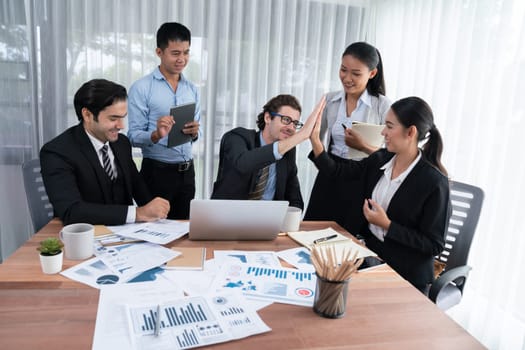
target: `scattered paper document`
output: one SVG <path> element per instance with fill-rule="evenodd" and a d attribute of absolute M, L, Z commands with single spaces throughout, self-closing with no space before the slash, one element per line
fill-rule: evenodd
<path fill-rule="evenodd" d="M 153 303 L 147 303 L 136 305 L 128 305 L 129 333 L 132 337 L 133 349 L 185 349 L 220 343 L 242 338 L 256 334 L 263 333 L 271 330 L 260 318 L 255 311 L 245 305 L 243 296 L 230 291 L 202 296 L 188 297 Z M 154 335 L 158 326 L 158 336 Z"/>
<path fill-rule="evenodd" d="M 216 277 L 218 268 L 215 259 L 210 259 L 205 261 L 203 271 L 192 271 L 176 270 L 172 269 L 166 270 L 162 276 L 169 280 L 170 280 L 182 287 L 186 295 L 190 296 L 194 296 L 206 294 L 211 290 L 211 286 Z M 272 300 L 263 300 L 247 299 L 246 302 L 251 308 L 257 311 L 272 304 Z"/>
<path fill-rule="evenodd" d="M 93 349 L 153 349 L 157 350 L 168 349 L 184 349 L 213 344 L 242 338 L 271 330 L 250 307 L 246 306 L 242 295 L 233 291 L 193 297 L 181 297 L 180 289 L 173 285 L 158 284 L 153 288 L 149 286 L 122 285 L 101 289 Z M 155 333 L 157 326 L 159 331 L 156 337 Z"/>
<path fill-rule="evenodd" d="M 217 273 L 217 266 L 214 259 L 210 259 L 205 261 L 203 270 L 199 271 L 189 271 L 170 269 L 165 269 L 165 273 L 163 275 L 168 279 L 181 286 L 186 294 L 192 296 L 205 294 L 210 291 L 210 287 Z"/>
<path fill-rule="evenodd" d="M 110 286 L 103 286 L 101 289 L 98 307 L 93 344 L 93 349 L 102 350 L 130 349 L 132 345 L 131 337 L 128 332 L 129 326 L 126 305 L 133 303 L 142 302 L 148 302 L 155 303 L 163 299 L 182 298 L 184 295 L 182 289 L 170 281 L 160 280 L 155 282 L 114 285 Z"/>
<path fill-rule="evenodd" d="M 162 245 L 167 244 L 183 236 L 189 232 L 189 222 L 184 222 L 166 219 L 153 222 L 138 224 L 131 224 L 119 226 L 114 226 L 110 227 L 111 230 L 121 236 L 132 238 L 137 240 L 141 240 Z"/>
<path fill-rule="evenodd" d="M 238 262 L 251 264 L 268 266 L 281 267 L 278 257 L 275 252 L 271 251 L 250 251 L 228 250 L 214 250 L 214 257 L 219 265 L 223 264 L 228 260 L 234 260 Z"/>
<path fill-rule="evenodd" d="M 127 281 L 116 274 L 100 259 L 96 257 L 85 261 L 61 272 L 63 276 L 98 289 L 106 285 L 111 285 L 125 283 L 130 283 L 152 281 L 160 280 L 164 279 L 163 275 L 165 270 L 159 267 L 147 270 Z"/>
<path fill-rule="evenodd" d="M 213 290 L 236 289 L 240 290 L 246 297 L 283 303 L 306 306 L 312 306 L 313 304 L 316 279 L 315 272 L 298 270 L 289 268 L 280 268 L 234 262 L 229 260 L 221 266 L 212 285 Z"/>
<path fill-rule="evenodd" d="M 118 276 L 122 279 L 126 281 L 149 269 L 160 266 L 170 260 L 181 254 L 179 252 L 154 244 L 145 242 L 143 243 L 128 244 L 116 246 L 105 247 L 97 252 L 97 256 Z"/>
<path fill-rule="evenodd" d="M 311 254 L 307 248 L 303 247 L 299 247 L 297 248 L 293 248 L 284 250 L 277 253 L 278 257 L 285 261 L 291 265 L 301 270 L 311 271 L 315 270 L 310 258 Z"/>

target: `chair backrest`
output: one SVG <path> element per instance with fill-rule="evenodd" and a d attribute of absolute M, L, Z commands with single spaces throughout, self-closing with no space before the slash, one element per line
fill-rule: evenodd
<path fill-rule="evenodd" d="M 447 233 L 444 251 L 436 257 L 440 261 L 445 263 L 445 271 L 458 266 L 466 265 L 471 244 L 479 218 L 484 197 L 484 192 L 478 187 L 455 181 L 451 181 L 450 185 L 452 208 L 452 212 L 447 229 Z"/>
<path fill-rule="evenodd" d="M 35 232 L 39 231 L 44 226 L 53 218 L 53 208 L 49 201 L 43 182 L 40 170 L 40 164 L 39 159 L 33 159 L 22 164 L 22 170 L 27 200 L 32 221 Z"/>

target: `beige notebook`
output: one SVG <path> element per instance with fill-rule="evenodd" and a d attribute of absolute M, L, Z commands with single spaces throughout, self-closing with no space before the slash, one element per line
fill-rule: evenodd
<path fill-rule="evenodd" d="M 94 225 L 94 237 L 96 238 L 100 238 L 106 236 L 112 235 L 113 233 L 107 226 L 103 225 Z"/>
<path fill-rule="evenodd" d="M 368 144 L 378 148 L 383 144 L 384 138 L 381 133 L 385 126 L 381 125 L 372 124 L 357 122 L 352 122 L 352 129 L 360 134 Z M 358 158 L 363 158 L 368 157 L 368 154 L 351 148 L 349 148 L 348 155 L 349 159 Z"/>
<path fill-rule="evenodd" d="M 355 242 L 351 239 L 341 234 L 329 227 L 325 229 L 312 231 L 308 231 L 288 232 L 288 236 L 300 244 L 311 250 L 314 245 L 333 245 L 335 249 L 337 256 L 340 257 L 344 256 L 343 252 L 348 250 L 357 251 L 357 258 L 372 256 L 378 256 L 376 254 L 367 248 Z"/>
<path fill-rule="evenodd" d="M 182 254 L 167 262 L 165 266 L 166 269 L 195 270 L 202 270 L 204 266 L 204 263 L 206 255 L 206 248 L 202 247 L 173 247 L 172 250 L 180 252 Z"/>

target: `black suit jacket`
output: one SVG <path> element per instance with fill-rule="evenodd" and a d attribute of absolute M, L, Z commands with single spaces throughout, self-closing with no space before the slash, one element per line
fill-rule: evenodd
<path fill-rule="evenodd" d="M 419 289 L 423 291 L 428 283 L 433 282 L 433 258 L 443 250 L 447 224 L 450 215 L 449 190 L 449 181 L 445 176 L 422 157 L 405 179 L 391 200 L 386 212 L 391 221 L 391 225 L 382 242 L 371 233 L 368 227 L 368 223 L 361 212 L 360 234 L 365 238 L 367 246 L 374 251 L 402 276 Z M 382 148 L 361 161 L 350 161 L 346 163 L 335 163 L 325 152 L 315 159 L 312 153 L 308 156 L 321 171 L 330 176 L 356 179 L 360 179 L 363 187 L 363 194 L 360 199 L 363 204 L 365 198 L 371 198 L 373 189 L 384 172 L 380 168 L 395 155 Z"/>
<path fill-rule="evenodd" d="M 70 128 L 43 146 L 40 152 L 41 173 L 48 196 L 55 212 L 65 224 L 80 222 L 96 224 L 116 225 L 125 224 L 128 206 L 133 204 L 133 198 L 140 207 L 149 202 L 152 198 L 132 159 L 130 142 L 125 135 L 119 134 L 118 140 L 109 144 L 119 165 L 119 171 L 118 176 L 123 178 L 127 200 L 123 203 L 115 203 L 109 190 L 108 183 L 109 179 L 100 163 L 98 156 L 82 125 L 82 123 Z"/>
<path fill-rule="evenodd" d="M 297 175 L 295 148 L 287 152 L 282 159 L 276 161 L 273 152 L 273 144 L 266 145 L 261 147 L 260 140 L 260 132 L 239 127 L 232 130 L 223 135 L 221 142 L 219 166 L 217 177 L 211 199 L 248 199 L 248 195 L 255 187 L 258 173 L 262 168 L 276 162 L 276 188 L 274 200 L 287 200 L 289 205 L 303 209 L 304 205 Z"/>

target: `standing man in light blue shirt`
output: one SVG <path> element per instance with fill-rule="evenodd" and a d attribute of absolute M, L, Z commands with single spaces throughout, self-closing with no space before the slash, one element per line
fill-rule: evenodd
<path fill-rule="evenodd" d="M 141 147 L 143 157 L 141 173 L 151 192 L 156 196 L 161 196 L 170 202 L 169 219 L 189 219 L 189 204 L 195 194 L 195 174 L 192 153 L 192 143 L 196 141 L 201 133 L 200 126 L 200 103 L 199 94 L 196 86 L 184 77 L 182 72 L 188 63 L 191 43 L 191 34 L 188 28 L 181 24 L 174 22 L 169 22 L 161 25 L 157 32 L 157 44 L 156 53 L 160 60 L 160 64 L 153 72 L 137 81 L 130 87 L 128 102 L 129 126 L 128 136 L 134 147 Z M 194 120 L 185 124 L 182 130 L 184 134 L 191 135 L 192 141 L 168 149 L 168 135 L 177 118 L 169 115 L 172 107 L 189 103 L 196 103 Z"/>

